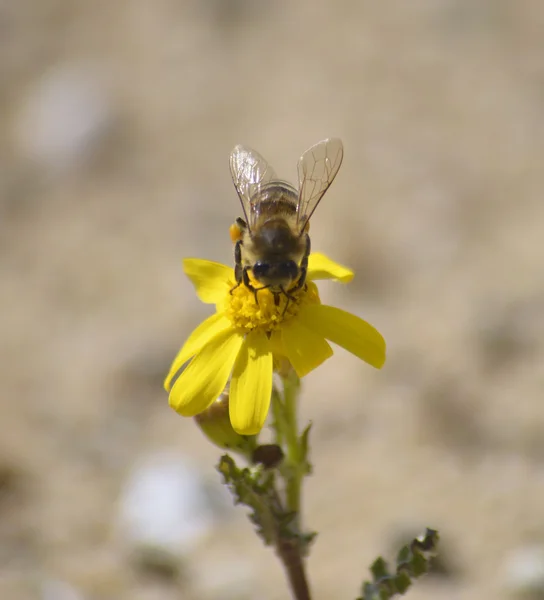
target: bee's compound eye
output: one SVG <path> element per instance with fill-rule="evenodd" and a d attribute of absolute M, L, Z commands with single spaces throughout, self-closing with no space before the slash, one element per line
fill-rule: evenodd
<path fill-rule="evenodd" d="M 282 263 L 280 268 L 283 273 L 287 276 L 289 276 L 292 280 L 296 279 L 299 273 L 299 268 L 295 261 L 287 261 Z"/>
<path fill-rule="evenodd" d="M 266 276 L 268 273 L 270 269 L 270 265 L 266 263 L 259 261 L 257 261 L 252 268 L 253 274 L 255 278 L 259 279 Z"/>

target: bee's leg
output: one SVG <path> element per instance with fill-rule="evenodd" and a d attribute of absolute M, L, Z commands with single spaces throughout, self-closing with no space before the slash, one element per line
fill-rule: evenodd
<path fill-rule="evenodd" d="M 305 252 L 302 259 L 300 266 L 300 273 L 299 278 L 297 282 L 294 287 L 289 290 L 290 294 L 299 290 L 304 286 L 306 290 L 306 281 L 308 265 L 308 261 L 311 249 L 311 243 L 309 235 L 305 233 L 306 237 L 306 245 Z"/>
<path fill-rule="evenodd" d="M 304 265 L 304 259 L 301 264 L 300 269 L 300 273 L 299 278 L 297 282 L 293 287 L 289 289 L 289 293 L 291 294 L 298 291 L 303 287 L 306 287 L 307 267 L 307 258 L 306 260 L 306 265 Z"/>
<path fill-rule="evenodd" d="M 241 283 L 242 279 L 242 241 L 238 240 L 235 245 L 234 253 L 235 263 L 235 275 L 237 283 Z"/>
<path fill-rule="evenodd" d="M 247 229 L 247 225 L 245 221 L 241 218 L 237 218 L 234 223 L 230 226 L 229 231 L 230 237 L 233 243 L 243 240 L 244 233 Z"/>
<path fill-rule="evenodd" d="M 243 279 L 242 255 L 241 250 L 242 244 L 242 240 L 238 240 L 235 245 L 234 255 L 235 261 L 235 269 L 234 269 L 236 281 L 237 282 L 235 286 L 231 288 L 230 293 L 232 294 L 235 289 L 242 283 Z"/>
<path fill-rule="evenodd" d="M 291 301 L 296 301 L 295 297 L 291 293 L 293 290 L 286 291 L 283 287 L 280 287 L 281 292 L 286 298 L 286 304 L 282 313 L 282 317 L 284 316 L 287 310 L 288 306 Z M 280 296 L 279 292 L 275 297 L 275 305 L 277 306 L 279 303 L 279 294 Z"/>
<path fill-rule="evenodd" d="M 242 269 L 242 280 L 244 285 L 254 294 L 255 302 L 258 306 L 258 300 L 257 293 L 262 289 L 266 289 L 267 286 L 259 288 L 256 288 L 252 285 L 248 274 L 251 267 L 247 266 Z"/>

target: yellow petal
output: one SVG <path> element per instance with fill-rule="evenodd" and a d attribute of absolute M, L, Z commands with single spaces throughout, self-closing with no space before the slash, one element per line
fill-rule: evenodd
<path fill-rule="evenodd" d="M 232 323 L 222 314 L 218 313 L 211 316 L 204 321 L 193 331 L 180 350 L 174 360 L 164 383 L 165 391 L 170 391 L 171 383 L 173 378 L 185 363 L 197 353 L 205 345 L 214 337 L 230 327 Z"/>
<path fill-rule="evenodd" d="M 282 338 L 282 334 L 280 329 L 276 329 L 271 332 L 269 340 L 272 352 L 274 356 L 281 357 L 285 357 L 285 352 L 283 343 Z"/>
<path fill-rule="evenodd" d="M 232 268 L 222 264 L 202 259 L 189 258 L 183 260 L 183 265 L 184 271 L 194 285 L 197 294 L 200 300 L 205 303 L 215 304 L 221 301 L 229 290 L 234 280 L 234 272 Z"/>
<path fill-rule="evenodd" d="M 224 390 L 243 341 L 243 336 L 230 329 L 219 334 L 206 344 L 177 379 L 170 393 L 169 400 L 170 406 L 183 416 L 194 416 L 207 408 L 211 403 L 215 401 Z"/>
<path fill-rule="evenodd" d="M 337 280 L 343 283 L 348 283 L 353 279 L 354 275 L 353 271 L 348 268 L 333 261 L 323 254 L 315 252 L 310 255 L 308 263 L 308 271 L 307 275 L 309 280 L 332 279 Z"/>
<path fill-rule="evenodd" d="M 256 435 L 262 428 L 267 416 L 270 404 L 272 388 L 273 362 L 270 344 L 265 334 L 261 332 L 253 332 L 247 335 L 245 342 L 239 352 L 232 374 L 229 403 L 231 424 L 237 433 L 245 435 Z"/>
<path fill-rule="evenodd" d="M 299 313 L 299 318 L 306 326 L 327 339 L 337 344 L 376 368 L 381 368 L 385 362 L 386 354 L 386 345 L 382 336 L 372 325 L 352 314 L 331 306 L 313 304 L 305 306 Z"/>
<path fill-rule="evenodd" d="M 282 329 L 282 341 L 285 354 L 299 377 L 303 377 L 321 364 L 333 354 L 332 349 L 323 335 L 306 326 L 299 320 L 295 318 L 288 322 Z"/>

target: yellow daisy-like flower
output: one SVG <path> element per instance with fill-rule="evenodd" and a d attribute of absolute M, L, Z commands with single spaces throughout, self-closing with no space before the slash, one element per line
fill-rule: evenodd
<path fill-rule="evenodd" d="M 333 354 L 329 341 L 339 345 L 376 368 L 381 368 L 385 361 L 385 341 L 379 332 L 364 320 L 338 308 L 321 304 L 314 280 L 327 279 L 349 282 L 353 277 L 353 272 L 318 253 L 313 253 L 309 258 L 307 285 L 293 294 L 291 301 L 281 295 L 277 306 L 272 292 L 265 289 L 259 290 L 256 303 L 254 293 L 242 284 L 233 289 L 235 283 L 234 270 L 230 267 L 202 259 L 186 259 L 183 263 L 185 273 L 191 280 L 201 301 L 216 305 L 216 313 L 201 323 L 191 334 L 176 357 L 164 384 L 169 394 L 169 405 L 183 416 L 192 417 L 207 409 L 222 393 L 230 379 L 230 419 L 235 432 L 246 435 L 256 435 L 263 426 L 268 413 L 271 397 L 274 361 L 286 357 L 299 377 L 306 375 Z M 189 359 L 189 364 L 173 384 L 172 380 Z"/>

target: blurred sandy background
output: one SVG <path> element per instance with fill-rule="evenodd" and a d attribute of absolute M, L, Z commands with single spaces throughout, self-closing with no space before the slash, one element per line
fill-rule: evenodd
<path fill-rule="evenodd" d="M 170 411 L 161 382 L 179 345 L 209 310 L 198 302 L 180 267 L 185 255 L 232 261 L 228 227 L 240 211 L 228 170 L 228 153 L 237 142 L 251 145 L 269 159 L 281 176 L 295 181 L 297 158 L 306 148 L 325 137 L 340 136 L 345 143 L 344 167 L 312 222 L 313 247 L 356 269 L 353 285 L 323 285 L 323 298 L 365 317 L 380 329 L 388 341 L 388 363 L 379 373 L 342 351 L 305 381 L 303 417 L 313 420 L 313 475 L 306 494 L 307 524 L 320 532 L 309 566 L 315 600 L 356 597 L 369 563 L 404 531 L 429 525 L 440 529 L 451 576 L 430 578 L 413 590 L 409 598 L 507 598 L 510 554 L 544 539 L 544 4 L 537 0 L 285 1 L 244 0 L 134 1 L 5 0 L 0 3 L 0 293 L 2 401 L 0 405 L 0 599 L 9 600 L 287 599 L 283 575 L 271 551 L 262 548 L 242 514 L 230 512 L 184 560 L 187 576 L 172 580 L 143 573 L 129 560 L 130 550 L 116 532 L 119 498 L 128 475 L 138 461 L 157 452 L 183 453 L 213 483 L 217 455 L 193 425 Z M 226 591 L 240 573 L 252 591 Z"/>

